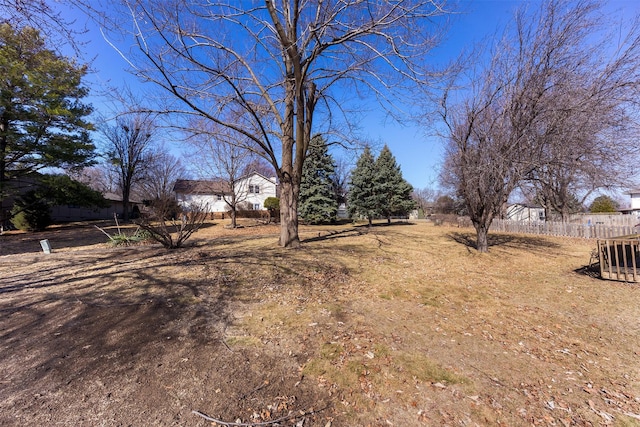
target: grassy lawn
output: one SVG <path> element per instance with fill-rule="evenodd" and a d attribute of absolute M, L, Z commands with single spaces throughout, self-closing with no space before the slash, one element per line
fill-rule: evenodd
<path fill-rule="evenodd" d="M 56 251 L 50 256 L 31 251 L 0 256 L 0 273 L 6 280 L 0 287 L 0 310 L 9 313 L 0 323 L 3 338 L 0 350 L 0 424 L 21 420 L 89 425 L 99 419 L 107 426 L 129 421 L 136 425 L 211 425 L 190 412 L 194 409 L 227 421 L 261 422 L 303 410 L 306 426 L 379 425 L 599 425 L 640 426 L 640 289 L 637 284 L 603 281 L 583 273 L 595 241 L 516 235 L 490 235 L 490 254 L 478 254 L 470 245 L 475 237 L 471 229 L 400 223 L 369 228 L 348 226 L 302 227 L 303 249 L 286 250 L 276 246 L 277 228 L 270 226 L 226 230 L 218 223 L 195 234 L 190 247 L 168 252 L 155 245 L 112 249 L 96 243 Z M 61 347 L 53 338 L 57 330 L 65 330 L 68 366 L 62 361 L 37 378 L 28 373 L 52 362 L 47 356 Z M 109 380 L 130 405 L 108 405 L 98 384 Z M 66 405 L 73 411 L 43 412 L 42 399 L 51 405 Z M 64 385 L 61 378 L 80 369 L 74 390 Z M 172 391 L 162 390 L 170 373 Z M 17 236 L 0 236 L 4 246 Z M 140 415 L 141 407 L 154 422 Z M 33 393 L 42 394 L 37 403 Z"/>

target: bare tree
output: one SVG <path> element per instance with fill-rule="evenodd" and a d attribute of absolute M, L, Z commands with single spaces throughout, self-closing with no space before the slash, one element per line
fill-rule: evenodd
<path fill-rule="evenodd" d="M 414 189 L 412 196 L 413 200 L 416 202 L 417 208 L 426 214 L 433 210 L 434 205 L 436 197 L 436 192 L 433 188 L 429 187 L 424 187 L 422 188 Z"/>
<path fill-rule="evenodd" d="M 242 142 L 235 139 L 241 135 L 230 131 L 227 127 L 215 126 L 203 126 L 198 134 L 193 136 L 191 140 L 196 149 L 192 164 L 199 170 L 201 175 L 215 178 L 215 183 L 222 183 L 225 190 L 221 196 L 229 210 L 232 229 L 237 227 L 237 212 L 246 200 L 247 188 L 241 188 L 240 184 L 250 165 L 255 164 L 256 157 L 253 152 L 248 150 Z"/>
<path fill-rule="evenodd" d="M 457 103 L 450 101 L 448 92 L 443 101 L 443 116 L 448 127 L 446 159 L 442 177 L 465 201 L 472 221 L 476 229 L 478 250 L 484 252 L 488 249 L 487 237 L 488 229 L 513 190 L 526 179 L 544 186 L 548 190 L 559 184 L 555 195 L 563 195 L 567 207 L 571 187 L 584 189 L 587 182 L 591 187 L 615 182 L 618 154 L 602 156 L 607 150 L 617 150 L 617 144 L 608 137 L 612 133 L 621 134 L 624 122 L 630 123 L 638 88 L 640 67 L 640 43 L 638 28 L 634 26 L 611 55 L 605 56 L 611 37 L 603 38 L 597 43 L 602 18 L 598 14 L 598 4 L 586 1 L 574 2 L 550 0 L 544 3 L 534 20 L 521 10 L 516 18 L 515 32 L 503 38 L 493 54 L 489 64 L 472 83 L 466 98 Z M 598 181 L 593 173 L 594 167 L 602 172 Z M 621 152 L 630 153 L 624 146 Z"/>
<path fill-rule="evenodd" d="M 243 175 L 247 175 L 255 172 L 260 174 L 265 177 L 270 178 L 275 177 L 275 171 L 272 165 L 261 158 L 254 155 L 251 158 L 245 166 L 242 173 Z"/>
<path fill-rule="evenodd" d="M 136 221 L 139 227 L 148 233 L 151 239 L 156 241 L 168 249 L 180 248 L 190 237 L 202 227 L 207 217 L 207 207 L 202 205 L 194 204 L 187 207 L 186 211 L 173 218 L 169 211 L 173 210 L 173 203 L 168 199 L 163 199 L 158 201 L 153 210 Z"/>
<path fill-rule="evenodd" d="M 629 187 L 636 168 L 638 158 L 637 129 L 635 103 L 640 68 L 636 65 L 640 59 L 640 39 L 631 40 L 625 51 L 625 62 L 616 61 L 600 74 L 569 74 L 565 73 L 561 78 L 566 84 L 559 90 L 555 89 L 547 101 L 550 108 L 562 116 L 558 119 L 548 120 L 554 131 L 546 133 L 544 142 L 540 149 L 539 165 L 528 175 L 523 185 L 547 211 L 547 219 L 551 212 L 558 214 L 563 221 L 568 220 L 569 215 L 580 209 L 595 191 Z"/>
<path fill-rule="evenodd" d="M 67 46 L 72 48 L 76 54 L 80 54 L 81 44 L 78 40 L 78 36 L 84 34 L 85 30 L 77 26 L 74 21 L 68 19 L 49 0 L 0 0 L 0 22 L 8 22 L 15 28 L 20 28 L 29 27 L 37 29 L 47 40 L 51 48 L 59 51 L 62 46 Z M 74 6 L 80 4 L 75 0 L 68 0 L 67 3 Z"/>
<path fill-rule="evenodd" d="M 158 148 L 150 152 L 144 175 L 139 181 L 139 191 L 144 198 L 151 200 L 167 200 L 173 198 L 173 187 L 177 179 L 185 178 L 187 173 L 180 159 L 168 152 L 166 148 Z"/>
<path fill-rule="evenodd" d="M 383 0 L 379 1 L 345 0 L 310 1 L 292 0 L 253 2 L 210 1 L 194 2 L 185 0 L 163 1 L 122 0 L 134 24 L 139 56 L 124 53 L 137 74 L 155 83 L 173 95 L 164 109 L 169 112 L 200 117 L 229 129 L 251 142 L 249 147 L 272 164 L 280 184 L 281 225 L 280 244 L 287 247 L 299 247 L 298 226 L 298 196 L 303 164 L 316 118 L 320 114 L 331 120 L 348 102 L 341 102 L 348 92 L 350 101 L 355 90 L 374 95 L 383 103 L 409 93 L 398 88 L 396 84 L 430 80 L 431 75 L 423 71 L 424 59 L 436 42 L 434 17 L 445 12 L 438 0 Z M 337 106 L 332 115 L 328 109 L 329 104 Z"/>
<path fill-rule="evenodd" d="M 66 170 L 67 175 L 74 179 L 87 185 L 94 190 L 104 193 L 114 193 L 118 191 L 119 181 L 114 169 L 105 163 L 100 163 L 95 165 L 77 170 L 70 169 Z"/>
<path fill-rule="evenodd" d="M 147 169 L 152 163 L 153 151 L 152 143 L 155 129 L 152 116 L 145 113 L 136 113 L 118 117 L 113 124 L 105 124 L 100 129 L 105 141 L 106 154 L 108 161 L 117 171 L 119 182 L 119 188 L 121 192 L 123 201 L 123 220 L 128 221 L 130 214 L 130 196 L 133 185 L 141 180 Z"/>
<path fill-rule="evenodd" d="M 492 221 L 499 213 L 510 194 L 532 167 L 527 151 L 526 134 L 512 126 L 516 124 L 511 122 L 508 97 L 503 91 L 503 81 L 494 81 L 489 72 L 484 81 L 474 82 L 478 85 L 473 90 L 473 98 L 451 109 L 445 101 L 443 105 L 443 117 L 449 132 L 445 150 L 445 160 L 441 174 L 441 182 L 445 188 L 449 188 L 465 201 L 466 207 L 477 234 L 477 248 L 481 253 L 488 250 L 488 231 Z M 502 103 L 498 102 L 502 96 Z"/>
<path fill-rule="evenodd" d="M 351 170 L 351 166 L 345 158 L 340 157 L 335 160 L 334 170 L 332 179 L 333 189 L 338 206 L 342 204 L 346 205 L 348 198 L 348 186 Z"/>

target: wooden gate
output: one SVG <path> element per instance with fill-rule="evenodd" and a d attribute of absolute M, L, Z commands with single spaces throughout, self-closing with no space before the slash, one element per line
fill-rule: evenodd
<path fill-rule="evenodd" d="M 632 235 L 628 236 L 622 236 L 610 239 L 597 240 L 600 267 L 600 274 L 603 279 L 631 282 L 640 282 L 640 235 Z"/>

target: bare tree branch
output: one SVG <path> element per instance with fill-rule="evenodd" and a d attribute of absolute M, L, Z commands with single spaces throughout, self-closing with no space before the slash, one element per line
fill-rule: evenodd
<path fill-rule="evenodd" d="M 235 140 L 244 142 L 273 164 L 281 186 L 281 245 L 294 247 L 300 244 L 297 229 L 298 196 L 302 167 L 317 117 L 324 114 L 328 117 L 336 93 L 354 93 L 355 89 L 374 95 L 382 102 L 388 104 L 398 97 L 408 97 L 407 87 L 428 81 L 432 76 L 425 66 L 425 59 L 437 40 L 438 27 L 433 19 L 446 12 L 438 0 L 387 0 L 372 2 L 357 0 L 328 0 L 316 2 L 293 0 L 236 3 L 225 1 L 192 2 L 184 0 L 147 1 L 141 0 L 122 0 L 134 30 L 131 35 L 137 46 L 137 53 L 121 51 L 137 74 L 170 94 L 165 111 L 182 116 L 177 126 L 188 128 L 192 117 L 199 117 L 239 135 Z M 347 102 L 337 107 L 348 111 Z"/>

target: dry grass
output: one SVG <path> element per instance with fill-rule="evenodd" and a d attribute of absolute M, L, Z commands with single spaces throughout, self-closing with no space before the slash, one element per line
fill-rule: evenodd
<path fill-rule="evenodd" d="M 27 274 L 57 281 L 74 276 L 75 288 L 64 290 L 95 304 L 160 299 L 176 306 L 207 309 L 214 285 L 225 298 L 225 315 L 216 326 L 230 350 L 266 355 L 297 368 L 298 381 L 311 384 L 331 402 L 333 425 L 608 425 L 625 426 L 640 425 L 640 313 L 638 285 L 599 280 L 578 271 L 588 263 L 593 241 L 493 234 L 489 254 L 479 254 L 471 248 L 473 233 L 469 230 L 420 223 L 372 227 L 303 227 L 301 234 L 305 242 L 301 250 L 286 250 L 275 246 L 277 229 L 272 226 L 227 230 L 216 224 L 195 234 L 192 247 L 167 253 L 154 246 L 116 250 L 86 245 L 70 261 L 64 249 L 50 258 L 31 253 L 1 257 L 0 273 L 14 277 Z M 63 265 L 66 273 L 45 278 Z M 73 270 L 81 258 L 84 269 Z M 108 285 L 98 278 L 108 276 Z"/>

